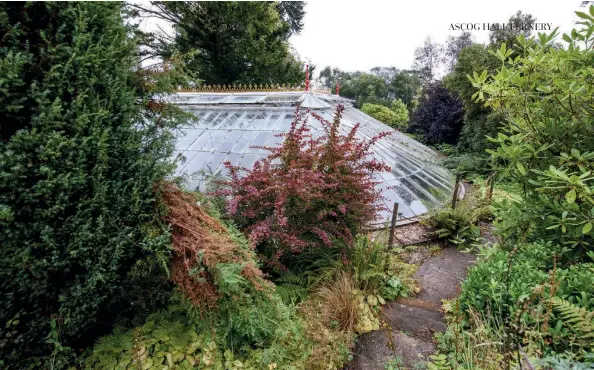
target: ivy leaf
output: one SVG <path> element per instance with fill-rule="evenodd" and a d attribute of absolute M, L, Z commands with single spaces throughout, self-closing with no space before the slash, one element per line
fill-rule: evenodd
<path fill-rule="evenodd" d="M 589 222 L 585 224 L 582 229 L 582 234 L 586 235 L 587 234 L 591 231 L 593 226 L 591 222 Z"/>
<path fill-rule="evenodd" d="M 576 198 L 576 193 L 574 189 L 573 189 L 566 193 L 565 197 L 568 203 L 571 204 L 575 202 Z"/>
<path fill-rule="evenodd" d="M 524 166 L 521 164 L 523 163 L 517 162 L 516 165 L 518 169 L 522 175 L 526 175 L 526 171 Z"/>

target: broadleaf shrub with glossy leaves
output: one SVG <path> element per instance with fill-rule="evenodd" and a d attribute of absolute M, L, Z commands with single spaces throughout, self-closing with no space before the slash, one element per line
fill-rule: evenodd
<path fill-rule="evenodd" d="M 594 244 L 594 178 L 592 174 L 594 170 L 594 85 L 593 81 L 594 71 L 594 17 L 582 14 L 582 29 L 563 36 L 567 48 L 554 48 L 557 32 L 539 35 L 538 39 L 526 39 L 520 36 L 515 47 L 521 49 L 517 56 L 510 58 L 512 52 L 503 43 L 500 49 L 492 53 L 500 60 L 501 66 L 496 75 L 488 77 L 487 71 L 470 77 L 473 85 L 480 89 L 475 94 L 475 98 L 482 100 L 505 118 L 505 124 L 497 137 L 491 139 L 499 146 L 490 152 L 497 164 L 501 177 L 510 177 L 522 185 L 525 193 L 523 202 L 516 204 L 527 219 L 526 228 L 515 233 L 517 238 L 530 237 L 546 237 L 559 243 L 573 247 L 575 252 L 591 249 Z"/>
<path fill-rule="evenodd" d="M 355 235 L 367 224 L 375 219 L 380 207 L 380 195 L 371 176 L 376 172 L 389 170 L 388 166 L 372 158 L 370 148 L 380 138 L 390 134 L 385 132 L 368 141 L 362 141 L 355 136 L 360 125 L 356 125 L 345 135 L 341 134 L 340 123 L 344 107 L 339 104 L 332 123 L 311 111 L 311 115 L 323 125 L 325 132 L 319 139 L 312 138 L 307 120 L 302 113 L 298 110 L 282 145 L 276 148 L 267 148 L 270 152 L 269 156 L 258 162 L 242 177 L 239 168 L 226 163 L 231 178 L 223 183 L 224 187 L 219 193 L 230 197 L 227 209 L 228 214 L 242 230 L 248 233 L 251 243 L 257 246 L 267 262 L 279 266 L 280 258 L 298 254 L 309 248 L 322 248 L 342 243 L 347 247 L 353 244 Z"/>

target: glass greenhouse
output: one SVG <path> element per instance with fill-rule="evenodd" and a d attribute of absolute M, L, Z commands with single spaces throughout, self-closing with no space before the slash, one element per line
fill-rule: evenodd
<path fill-rule="evenodd" d="M 427 147 L 367 115 L 352 106 L 352 101 L 334 95 L 313 93 L 278 91 L 279 92 L 178 93 L 168 99 L 196 116 L 191 126 L 181 128 L 177 134 L 176 150 L 177 166 L 176 175 L 185 175 L 189 180 L 189 188 L 205 190 L 205 179 L 212 174 L 226 175 L 226 170 L 222 163 L 228 161 L 235 165 L 249 168 L 256 161 L 266 156 L 268 152 L 253 146 L 276 146 L 283 140 L 275 135 L 289 131 L 296 106 L 315 111 L 328 120 L 332 120 L 336 104 L 345 104 L 345 110 L 341 125 L 346 131 L 357 123 L 361 124 L 358 134 L 362 139 L 369 139 L 382 132 L 393 131 L 392 135 L 382 138 L 372 148 L 377 159 L 391 166 L 392 171 L 376 175 L 386 208 L 377 218 L 380 223 L 390 219 L 394 201 L 399 203 L 399 221 L 416 217 L 449 201 L 453 193 L 454 177 L 439 164 L 436 153 Z M 319 121 L 312 118 L 307 121 L 311 125 L 312 135 L 319 136 L 325 134 Z"/>

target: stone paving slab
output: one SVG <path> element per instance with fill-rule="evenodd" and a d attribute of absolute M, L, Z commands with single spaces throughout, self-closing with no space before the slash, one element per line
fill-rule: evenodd
<path fill-rule="evenodd" d="M 385 306 L 383 312 L 389 327 L 402 331 L 415 337 L 431 341 L 435 332 L 444 332 L 446 327 L 443 321 L 443 317 L 442 313 L 423 309 L 422 308 L 409 306 L 396 301 L 397 302 L 391 302 Z"/>
<path fill-rule="evenodd" d="M 468 268 L 476 261 L 476 255 L 469 253 L 463 253 L 452 247 L 442 249 L 442 251 L 439 255 L 431 257 L 424 262 L 414 275 L 414 278 L 419 282 L 420 292 L 414 297 L 418 300 L 432 302 L 441 305 L 441 300 L 454 298 L 458 295 L 460 283 L 466 277 Z"/>
<path fill-rule="evenodd" d="M 416 364 L 427 359 L 427 357 L 435 351 L 435 347 L 433 343 L 409 336 L 401 332 L 391 331 L 386 329 L 372 332 L 365 335 L 360 338 L 356 346 L 353 361 L 346 366 L 343 370 L 385 370 L 385 364 L 392 359 L 397 358 L 401 359 L 405 368 L 411 368 Z"/>

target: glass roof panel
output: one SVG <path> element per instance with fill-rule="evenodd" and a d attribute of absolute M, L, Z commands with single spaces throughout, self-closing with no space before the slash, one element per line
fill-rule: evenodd
<path fill-rule="evenodd" d="M 296 108 L 274 102 L 282 101 L 289 102 L 299 100 L 303 93 L 264 93 L 260 95 L 235 93 L 231 94 L 196 94 L 190 97 L 183 95 L 182 107 L 197 116 L 192 125 L 175 131 L 177 139 L 175 156 L 185 156 L 185 161 L 177 161 L 176 173 L 188 176 L 190 186 L 201 187 L 204 181 L 204 173 L 221 172 L 224 176 L 228 173 L 222 164 L 226 159 L 233 164 L 249 168 L 259 159 L 268 154 L 267 150 L 253 148 L 253 146 L 277 147 L 284 138 L 274 136 L 289 130 Z M 347 105 L 343 115 L 342 132 L 348 132 L 355 124 L 360 123 L 357 137 L 368 140 L 382 132 L 391 132 L 390 136 L 380 139 L 372 148 L 372 157 L 389 165 L 392 171 L 375 175 L 378 189 L 383 196 L 382 205 L 385 209 L 378 216 L 378 222 L 384 222 L 386 217 L 390 218 L 394 201 L 399 203 L 399 219 L 415 217 L 449 202 L 453 192 L 454 178 L 439 162 L 437 155 L 430 149 L 401 133 L 396 131 L 349 105 Z M 310 115 L 308 119 L 313 139 L 325 134 L 320 123 Z M 313 110 L 328 120 L 333 120 L 334 107 Z M 216 103 L 216 106 L 188 105 L 194 101 Z M 335 102 L 335 96 L 324 100 Z"/>
<path fill-rule="evenodd" d="M 242 135 L 241 131 L 234 130 L 229 132 L 222 141 L 221 145 L 217 148 L 219 151 L 226 152 L 230 152 L 231 150 L 239 140 Z"/>
<path fill-rule="evenodd" d="M 188 174 L 192 175 L 201 170 L 203 166 L 208 160 L 213 153 L 211 152 L 197 152 L 195 157 L 184 167 L 183 171 Z"/>
<path fill-rule="evenodd" d="M 298 102 L 300 99 L 301 95 L 271 95 L 266 97 L 263 101 L 263 102 L 272 103 L 291 103 Z"/>
<path fill-rule="evenodd" d="M 212 135 L 211 131 L 201 131 L 201 134 L 196 141 L 193 142 L 189 147 L 185 148 L 179 148 L 182 149 L 197 151 L 202 150 L 205 145 L 211 140 L 212 136 Z"/>
<path fill-rule="evenodd" d="M 254 131 L 243 131 L 238 141 L 233 147 L 230 152 L 239 153 L 243 153 L 247 152 L 249 148 L 251 143 L 258 133 Z"/>
<path fill-rule="evenodd" d="M 285 132 L 289 132 L 290 130 L 291 124 L 293 120 L 293 114 L 284 114 L 281 118 L 276 124 L 275 129 L 277 131 Z"/>
<path fill-rule="evenodd" d="M 260 131 L 256 136 L 250 145 L 253 147 L 258 146 L 263 146 L 267 139 L 271 136 L 272 132 L 270 131 Z M 256 153 L 260 154 L 261 153 L 265 153 L 266 151 L 262 149 L 252 148 L 253 152 Z"/>
<path fill-rule="evenodd" d="M 210 175 L 215 174 L 219 167 L 223 162 L 228 153 L 220 152 L 214 152 L 208 159 L 205 163 L 202 169 L 202 170 L 205 174 Z"/>
<path fill-rule="evenodd" d="M 276 125 L 281 116 L 281 113 L 274 111 L 270 112 L 268 112 L 265 122 L 263 124 L 261 129 L 266 130 L 273 129 Z"/>
<path fill-rule="evenodd" d="M 228 119 L 223 122 L 219 128 L 220 129 L 230 129 L 235 128 L 237 123 L 239 120 L 244 114 L 243 112 L 233 112 Z"/>
<path fill-rule="evenodd" d="M 239 166 L 247 168 L 251 168 L 251 167 L 254 163 L 257 157 L 257 155 L 255 154 L 245 154 L 241 159 L 239 163 Z"/>
<path fill-rule="evenodd" d="M 278 136 L 281 133 L 277 132 L 272 132 L 272 133 L 268 138 L 265 143 L 264 146 L 271 147 L 278 147 L 283 142 L 283 138 Z"/>
<path fill-rule="evenodd" d="M 265 123 L 266 121 L 267 115 L 263 112 L 250 112 L 249 114 L 253 116 L 253 117 L 250 123 L 245 128 L 245 129 L 254 130 L 260 130 Z"/>
<path fill-rule="evenodd" d="M 193 104 L 215 104 L 219 102 L 223 101 L 228 98 L 228 95 L 213 95 L 201 94 L 196 96 L 191 100 L 187 102 Z"/>

